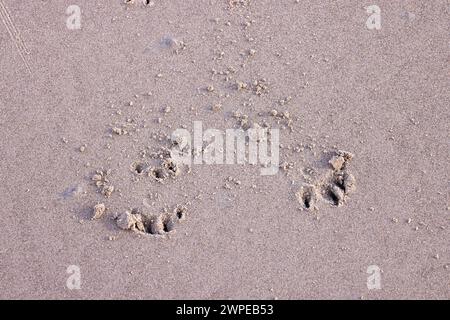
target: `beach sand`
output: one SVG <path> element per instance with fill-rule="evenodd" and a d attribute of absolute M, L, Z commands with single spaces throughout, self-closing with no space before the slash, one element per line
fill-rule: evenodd
<path fill-rule="evenodd" d="M 0 173 L 0 299 L 449 299 L 450 260 L 449 207 L 449 108 L 448 3 L 444 1 L 376 1 L 381 11 L 381 29 L 368 29 L 366 7 L 374 3 L 355 1 L 234 1 L 154 0 L 147 5 L 118 1 L 24 1 L 0 0 L 0 126 L 2 135 Z M 146 174 L 176 128 L 192 130 L 194 121 L 201 121 L 204 128 L 226 129 L 265 123 L 280 130 L 280 171 L 274 175 L 260 175 L 260 165 L 196 165 L 160 182 Z M 320 193 L 336 178 L 329 162 L 342 149 L 354 155 L 345 168 L 354 177 L 356 189 L 336 202 Z M 159 218 L 174 214 L 176 221 L 157 235 L 120 229 L 115 218 L 128 210 L 131 214 L 144 211 Z M 75 3 L 81 10 L 81 29 L 68 29 L 66 8 Z M 312 194 L 303 195 L 310 185 L 317 186 L 318 200 L 308 209 Z M 379 271 L 379 289 L 368 287 L 372 270 Z M 79 271 L 80 282 L 72 282 L 74 270 Z M 184 209 L 181 220 L 175 214 L 178 207 Z"/>

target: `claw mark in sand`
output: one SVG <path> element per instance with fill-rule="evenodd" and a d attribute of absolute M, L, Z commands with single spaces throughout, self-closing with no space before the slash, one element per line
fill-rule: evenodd
<path fill-rule="evenodd" d="M 21 37 L 19 32 L 15 26 L 9 13 L 7 9 L 2 0 L 0 0 L 0 17 L 11 39 L 14 43 L 23 62 L 28 72 L 31 74 L 31 69 L 29 64 L 26 58 L 26 55 L 30 54 L 30 53 L 25 43 Z"/>

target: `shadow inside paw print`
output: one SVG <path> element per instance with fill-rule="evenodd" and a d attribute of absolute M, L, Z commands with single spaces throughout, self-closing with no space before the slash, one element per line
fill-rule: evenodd
<path fill-rule="evenodd" d="M 312 209 L 316 207 L 317 199 L 317 194 L 316 187 L 313 185 L 306 185 L 301 187 L 299 191 L 296 195 L 299 202 L 307 209 Z"/>

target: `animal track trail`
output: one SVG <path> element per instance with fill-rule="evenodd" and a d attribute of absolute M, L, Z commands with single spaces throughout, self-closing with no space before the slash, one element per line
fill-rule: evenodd
<path fill-rule="evenodd" d="M 322 178 L 320 178 L 313 184 L 306 184 L 300 187 L 296 194 L 297 199 L 300 204 L 302 209 L 311 210 L 317 210 L 320 202 L 326 202 L 336 207 L 341 206 L 345 204 L 350 194 L 356 190 L 356 178 L 349 172 L 348 168 L 349 162 L 353 159 L 353 154 L 345 151 L 337 151 L 335 155 L 328 162 L 331 167 Z"/>

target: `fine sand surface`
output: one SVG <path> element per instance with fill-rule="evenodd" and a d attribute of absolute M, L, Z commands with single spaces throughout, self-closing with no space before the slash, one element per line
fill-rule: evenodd
<path fill-rule="evenodd" d="M 0 155 L 0 299 L 226 299 L 230 298 L 271 299 L 450 299 L 449 122 L 449 9 L 447 1 L 326 1 L 304 0 L 257 1 L 155 0 L 146 7 L 138 0 L 131 4 L 115 1 L 28 1 L 0 0 Z M 204 128 L 224 129 L 264 125 L 280 129 L 280 171 L 275 175 L 260 175 L 260 165 L 195 165 L 161 181 L 149 176 L 161 148 L 169 146 L 167 138 L 177 127 L 192 130 L 194 121 L 202 121 Z M 183 219 L 174 221 L 170 233 L 156 227 L 158 235 L 120 229 L 114 218 L 125 212 L 167 215 L 183 207 Z M 381 9 L 381 30 L 368 30 L 366 7 L 376 3 Z M 81 30 L 68 30 L 66 8 L 74 3 L 81 8 Z M 334 178 L 349 173 L 356 188 L 345 195 Z M 80 269 L 81 288 L 70 290 L 66 284 L 72 266 Z M 381 288 L 368 290 L 368 271 L 380 268 Z M 340 172 L 338 150 L 344 150 L 354 155 Z M 96 204 L 104 204 L 106 210 L 97 220 L 91 220 Z M 315 191 L 318 199 L 310 203 Z"/>

